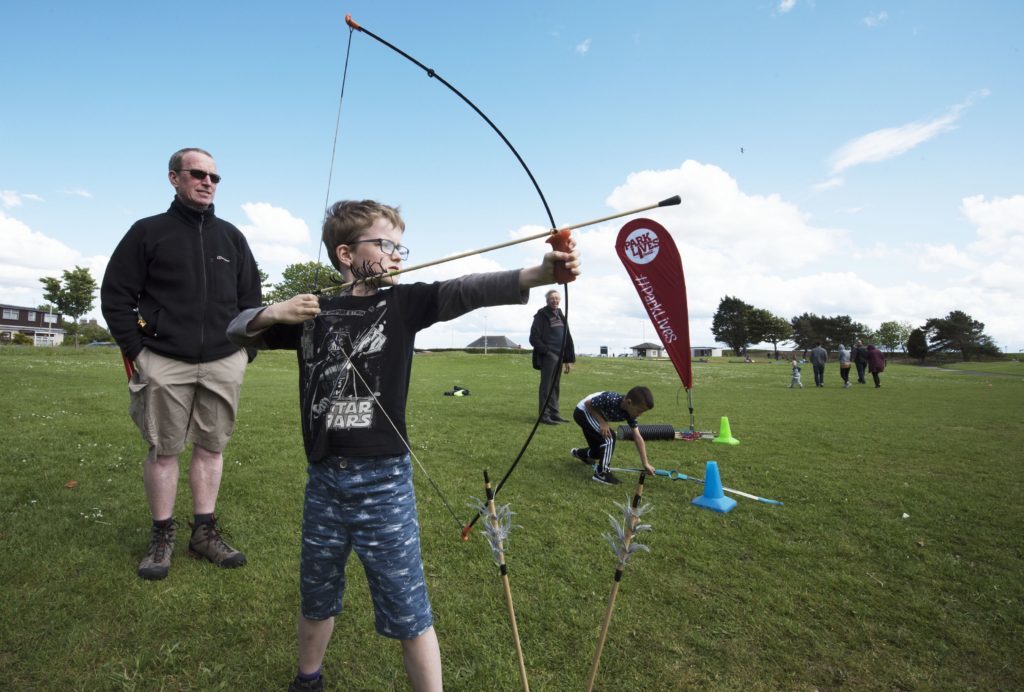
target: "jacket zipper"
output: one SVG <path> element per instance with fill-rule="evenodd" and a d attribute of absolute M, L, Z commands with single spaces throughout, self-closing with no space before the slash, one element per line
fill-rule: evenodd
<path fill-rule="evenodd" d="M 203 231 L 205 218 L 205 214 L 200 214 L 200 219 L 198 228 L 200 245 L 200 262 L 202 269 L 202 302 L 200 332 L 200 345 L 198 357 L 202 362 L 205 346 L 205 335 L 206 317 L 208 302 L 208 281 L 204 240 Z"/>

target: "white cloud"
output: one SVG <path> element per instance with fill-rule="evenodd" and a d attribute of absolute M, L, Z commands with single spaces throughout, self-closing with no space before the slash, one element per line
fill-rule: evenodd
<path fill-rule="evenodd" d="M 92 193 L 87 190 L 79 188 L 72 188 L 64 190 L 64 192 L 66 195 L 79 197 L 88 199 L 93 197 Z"/>
<path fill-rule="evenodd" d="M 87 257 L 61 242 L 38 232 L 32 231 L 29 226 L 17 219 L 0 212 L 0 302 L 30 306 L 43 303 L 41 277 L 61 277 L 64 271 L 78 266 L 87 267 L 98 284 L 102 280 L 108 258 L 99 256 Z M 98 317 L 99 308 L 98 298 L 93 312 L 87 316 Z"/>
<path fill-rule="evenodd" d="M 239 228 L 246 237 L 255 258 L 261 269 L 269 274 L 271 283 L 280 280 L 280 272 L 290 264 L 307 262 L 315 259 L 310 255 L 311 235 L 308 226 L 305 221 L 292 215 L 288 210 L 262 202 L 248 202 L 241 205 L 242 209 L 248 220 L 249 224 L 239 224 Z M 329 258 L 320 257 L 324 263 L 329 262 Z"/>
<path fill-rule="evenodd" d="M 924 246 L 919 261 L 919 265 L 922 270 L 934 272 L 945 270 L 951 267 L 965 269 L 974 269 L 978 264 L 968 254 L 958 249 L 951 242 L 940 246 L 930 245 Z"/>
<path fill-rule="evenodd" d="M 978 227 L 977 242 L 969 244 L 906 245 L 889 242 L 863 243 L 844 230 L 818 226 L 794 204 L 776 195 L 745 194 L 733 177 L 717 166 L 687 160 L 677 169 L 634 172 L 608 196 L 609 213 L 645 206 L 679 193 L 684 203 L 642 213 L 664 225 L 676 241 L 684 265 L 692 345 L 712 345 L 711 320 L 722 296 L 733 295 L 787 319 L 804 311 L 828 315 L 846 315 L 872 329 L 891 319 L 917 324 L 959 308 L 986 324 L 986 331 L 1002 345 L 1024 343 L 1024 330 L 1019 319 L 1019 297 L 1024 294 L 1024 274 L 1007 258 L 983 253 L 1024 236 L 1024 195 L 1008 198 L 969 197 L 963 200 L 962 213 Z M 642 341 L 656 341 L 656 334 L 614 251 L 615 237 L 630 217 L 574 231 L 582 256 L 583 275 L 569 286 L 569 319 L 579 353 L 593 353 L 607 345 L 615 355 Z M 481 310 L 422 332 L 416 343 L 422 347 L 462 347 L 483 334 L 503 335 L 527 347 L 531 317 L 543 304 L 543 289 L 532 290 L 529 305 Z M 469 272 L 534 265 L 547 247 L 539 240 L 502 251 L 500 263 L 497 254 L 460 260 L 419 273 L 415 280 L 431 280 Z M 540 227 L 524 227 L 509 234 L 519 238 L 545 230 Z"/>
<path fill-rule="evenodd" d="M 592 39 L 587 38 L 575 47 L 575 50 L 577 53 L 584 54 L 588 53 L 590 48 Z"/>
<path fill-rule="evenodd" d="M 780 13 L 787 13 L 793 9 L 796 4 L 796 0 L 780 0 L 777 8 Z"/>
<path fill-rule="evenodd" d="M 7 208 L 21 207 L 25 200 L 40 202 L 45 201 L 40 195 L 31 193 L 20 193 L 10 190 L 0 190 L 0 204 Z"/>
<path fill-rule="evenodd" d="M 842 187 L 845 183 L 844 177 L 839 176 L 835 176 L 826 181 L 812 185 L 812 189 L 816 191 L 822 191 Z"/>
<path fill-rule="evenodd" d="M 866 16 L 862 21 L 864 25 L 870 28 L 874 28 L 885 22 L 888 18 L 888 13 L 884 10 L 875 14 Z"/>
<path fill-rule="evenodd" d="M 857 138 L 845 144 L 830 156 L 831 171 L 833 175 L 860 164 L 879 162 L 898 156 L 944 133 L 954 129 L 963 112 L 974 104 L 974 94 L 962 103 L 950 107 L 944 115 L 929 121 L 918 121 L 895 127 L 880 129 Z M 986 89 L 977 93 L 983 97 L 989 95 Z"/>

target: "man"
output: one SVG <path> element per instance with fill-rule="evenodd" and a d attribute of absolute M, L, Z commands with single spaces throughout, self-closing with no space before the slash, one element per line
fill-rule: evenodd
<path fill-rule="evenodd" d="M 561 299 L 558 290 L 549 290 L 545 297 L 546 305 L 535 314 L 531 328 L 530 341 L 533 351 L 532 358 L 533 368 L 541 371 L 539 390 L 539 413 L 541 422 L 548 425 L 570 422 L 559 415 L 560 370 L 564 367 L 564 373 L 568 375 L 575 360 L 573 340 L 567 326 L 564 314 L 559 307 Z"/>
<path fill-rule="evenodd" d="M 214 512 L 223 470 L 223 451 L 233 431 L 242 379 L 249 358 L 246 351 L 226 340 L 226 326 L 241 310 L 261 305 L 260 274 L 245 238 L 235 226 L 215 216 L 213 201 L 221 177 L 210 153 L 196 148 L 185 148 L 171 155 L 168 178 L 176 193 L 167 212 L 137 221 L 118 244 L 107 266 L 101 289 L 102 311 L 108 327 L 122 351 L 130 373 L 130 413 L 150 449 L 143 465 L 143 482 L 153 522 L 149 547 L 137 571 L 143 579 L 165 579 L 175 545 L 177 524 L 173 516 L 179 474 L 178 457 L 188 442 L 193 443 L 189 474 L 194 513 L 189 554 L 226 568 L 245 565 L 245 555 L 225 543 Z"/>
<path fill-rule="evenodd" d="M 823 387 L 823 380 L 825 365 L 828 360 L 828 353 L 819 340 L 809 354 L 813 369 L 815 385 L 817 387 Z"/>
<path fill-rule="evenodd" d="M 868 364 L 868 352 L 862 341 L 858 339 L 855 345 L 852 353 L 852 357 L 857 370 L 858 378 L 858 383 L 865 384 L 865 371 Z"/>

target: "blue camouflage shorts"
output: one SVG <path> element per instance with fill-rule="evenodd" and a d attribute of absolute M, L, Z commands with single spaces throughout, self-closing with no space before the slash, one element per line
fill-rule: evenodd
<path fill-rule="evenodd" d="M 424 577 L 420 548 L 418 519 L 409 456 L 329 457 L 321 462 L 309 465 L 303 516 L 300 567 L 301 614 L 309 620 L 322 620 L 341 614 L 346 581 L 345 570 L 349 554 L 354 549 L 364 568 L 375 610 L 376 631 L 386 637 L 403 640 L 416 638 L 432 626 L 433 620 Z"/>

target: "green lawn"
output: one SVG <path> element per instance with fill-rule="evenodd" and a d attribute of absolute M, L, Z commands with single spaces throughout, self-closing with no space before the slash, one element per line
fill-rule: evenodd
<path fill-rule="evenodd" d="M 883 375 L 883 385 L 840 389 L 838 370 L 830 364 L 823 388 L 790 389 L 787 363 L 696 363 L 693 397 L 698 428 L 718 431 L 720 416 L 728 416 L 738 447 L 701 442 L 651 442 L 654 466 L 703 477 L 706 460 L 717 459 L 724 485 L 786 502 L 777 508 L 745 500 L 724 516 L 691 506 L 701 486 L 657 477 L 645 485 L 653 531 L 640 537 L 652 552 L 637 554 L 623 578 L 598 678 L 598 689 L 1024 689 L 1024 498 L 1019 450 L 1024 446 L 1024 381 L 892 364 Z M 182 534 L 168 580 L 140 581 L 134 573 L 149 536 L 140 472 L 144 448 L 127 415 L 126 387 L 118 353 L 105 349 L 1 348 L 0 523 L 0 664 L 6 689 L 281 690 L 294 673 L 299 521 L 305 470 L 298 429 L 295 355 L 264 352 L 248 371 L 238 429 L 228 450 L 218 512 L 250 564 L 232 572 L 187 559 Z M 577 690 L 586 678 L 616 564 L 603 535 L 637 477 L 615 489 L 598 485 L 566 452 L 582 440 L 574 425 L 541 428 L 498 500 L 517 513 L 507 559 L 531 685 L 538 690 Z M 465 503 L 483 495 L 482 470 L 500 478 L 522 445 L 533 421 L 538 377 L 525 354 L 417 354 L 410 397 L 410 431 L 414 450 L 462 521 L 472 515 Z M 519 682 L 500 582 L 481 535 L 461 543 L 456 522 L 417 467 L 424 556 L 449 690 L 517 689 Z M 353 560 L 346 602 L 324 668 L 335 690 L 406 689 L 398 644 L 376 636 L 364 577 Z M 688 424 L 686 397 L 669 362 L 587 358 L 562 382 L 563 415 L 586 393 L 647 384 L 657 404 L 640 422 Z M 632 442 L 619 443 L 616 465 L 636 465 Z M 183 481 L 176 516 L 189 519 L 190 497 Z M 472 391 L 464 398 L 442 396 L 456 384 Z"/>

